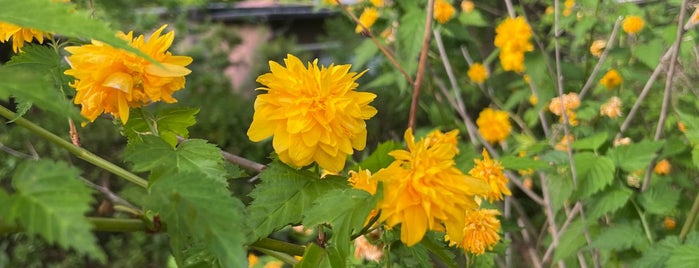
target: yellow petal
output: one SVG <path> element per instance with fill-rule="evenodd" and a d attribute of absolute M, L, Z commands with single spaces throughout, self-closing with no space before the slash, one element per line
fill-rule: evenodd
<path fill-rule="evenodd" d="M 161 63 L 161 66 L 153 64 L 146 66 L 145 71 L 148 74 L 161 77 L 179 77 L 187 75 L 192 71 L 182 66 L 166 63 Z"/>
<path fill-rule="evenodd" d="M 121 91 L 127 94 L 130 93 L 133 85 L 133 81 L 132 77 L 128 74 L 121 72 L 116 72 L 111 74 L 106 78 L 102 84 L 102 86 L 113 88 Z"/>
<path fill-rule="evenodd" d="M 427 218 L 424 211 L 418 206 L 414 206 L 407 209 L 403 212 L 405 220 L 402 222 L 401 231 L 401 240 L 409 247 L 414 245 L 421 241 L 424 235 L 427 230 Z"/>
<path fill-rule="evenodd" d="M 126 124 L 129 118 L 129 107 L 127 102 L 124 96 L 120 94 L 119 93 L 118 102 L 119 116 L 123 124 Z"/>

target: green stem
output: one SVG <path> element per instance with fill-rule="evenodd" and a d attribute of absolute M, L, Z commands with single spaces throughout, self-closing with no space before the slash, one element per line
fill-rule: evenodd
<path fill-rule="evenodd" d="M 305 251 L 305 247 L 295 244 L 283 241 L 273 239 L 269 238 L 263 238 L 250 245 L 252 247 L 259 248 L 263 248 L 275 251 L 287 253 L 287 254 L 297 256 L 303 256 Z"/>
<path fill-rule="evenodd" d="M 652 245 L 654 241 L 652 237 L 652 233 L 651 232 L 644 213 L 640 210 L 640 208 L 632 198 L 631 202 L 636 210 L 640 218 L 644 231 L 649 242 Z"/>
<path fill-rule="evenodd" d="M 106 232 L 134 232 L 145 231 L 146 227 L 142 220 L 136 219 L 107 218 L 102 217 L 87 217 L 87 220 L 94 226 L 93 230 L 97 231 Z M 24 231 L 24 228 L 22 226 L 0 222 L 0 234 L 15 233 Z"/>
<path fill-rule="evenodd" d="M 267 255 L 269 255 L 278 259 L 288 264 L 292 265 L 296 265 L 299 261 L 287 254 L 280 252 L 263 248 L 256 247 L 254 246 L 250 246 L 253 248 Z"/>
<path fill-rule="evenodd" d="M 689 214 L 686 219 L 685 223 L 683 224 L 682 229 L 679 235 L 679 239 L 684 242 L 684 240 L 694 224 L 697 217 L 697 215 L 699 211 L 699 194 L 697 194 L 694 201 Z"/>
<path fill-rule="evenodd" d="M 100 157 L 80 147 L 76 146 L 69 142 L 43 128 L 24 118 L 16 118 L 16 114 L 3 106 L 0 105 L 0 116 L 10 120 L 14 119 L 14 123 L 27 129 L 33 133 L 67 150 L 76 156 L 92 164 L 110 172 L 126 180 L 144 188 L 147 188 L 148 182 L 136 175 Z"/>

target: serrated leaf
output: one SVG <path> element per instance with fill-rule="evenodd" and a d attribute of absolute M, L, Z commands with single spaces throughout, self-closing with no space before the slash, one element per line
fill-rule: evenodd
<path fill-rule="evenodd" d="M 537 170 L 544 169 L 550 166 L 545 162 L 527 157 L 518 157 L 507 155 L 499 159 L 499 160 L 504 168 L 512 170 L 521 170 L 532 169 Z"/>
<path fill-rule="evenodd" d="M 444 242 L 443 235 L 432 232 L 430 232 L 420 242 L 430 252 L 440 260 L 448 267 L 454 268 L 459 267 L 455 261 L 455 257 L 454 253 L 450 251 L 448 245 Z"/>
<path fill-rule="evenodd" d="M 681 242 L 677 236 L 669 236 L 660 241 L 655 243 L 650 247 L 645 250 L 641 258 L 634 263 L 633 267 L 644 268 L 659 268 L 666 267 L 665 264 L 676 247 L 680 246 Z"/>
<path fill-rule="evenodd" d="M 582 152 L 574 155 L 574 159 L 579 187 L 579 194 L 583 197 L 587 197 L 602 190 L 609 185 L 610 185 L 614 178 L 615 167 L 613 161 L 607 157 L 603 156 L 598 156 L 590 152 Z"/>
<path fill-rule="evenodd" d="M 637 248 L 642 244 L 647 242 L 640 224 L 636 223 L 633 224 L 629 223 L 617 223 L 615 225 L 601 229 L 600 234 L 595 238 L 593 240 L 590 247 L 605 250 L 622 250 L 629 249 L 633 247 Z"/>
<path fill-rule="evenodd" d="M 413 3 L 406 2 L 404 6 L 406 8 L 406 12 L 400 18 L 399 26 L 397 30 L 396 58 L 400 64 L 408 74 L 412 74 L 416 72 L 418 63 L 418 56 L 420 52 L 422 44 L 422 38 L 416 38 L 416 34 L 420 34 L 424 32 L 426 11 Z"/>
<path fill-rule="evenodd" d="M 398 241 L 391 246 L 391 253 L 392 260 L 388 261 L 397 261 L 400 267 L 433 267 L 430 261 L 429 252 L 425 246 L 421 242 L 411 247 L 408 247 Z"/>
<path fill-rule="evenodd" d="M 666 267 L 681 268 L 696 268 L 699 264 L 699 246 L 693 245 L 688 245 L 684 244 L 677 247 L 673 250 L 669 258 L 666 263 L 665 262 Z"/>
<path fill-rule="evenodd" d="M 554 213 L 558 212 L 569 199 L 573 192 L 574 187 L 572 179 L 568 176 L 562 176 L 552 175 L 547 177 L 546 181 L 549 191 L 551 201 L 551 205 Z"/>
<path fill-rule="evenodd" d="M 294 264 L 294 268 L 308 268 L 327 267 L 331 267 L 331 266 L 327 252 L 316 244 L 312 242 L 306 249 L 305 253 L 300 262 L 295 265 Z"/>
<path fill-rule="evenodd" d="M 640 194 L 639 198 L 639 202 L 646 212 L 652 214 L 661 215 L 665 215 L 673 209 L 674 209 L 678 202 L 680 197 L 676 190 L 672 189 L 671 185 L 663 184 L 657 184 L 650 187 L 645 191 Z"/>
<path fill-rule="evenodd" d="M 294 169 L 274 160 L 259 176 L 261 181 L 249 195 L 254 199 L 248 208 L 250 226 L 254 228 L 252 236 L 253 241 L 266 236 L 272 232 L 289 224 L 300 223 L 305 212 L 312 207 L 313 202 L 324 193 L 334 189 L 350 187 L 344 178 L 333 176 L 326 176 L 323 180 L 308 171 Z"/>
<path fill-rule="evenodd" d="M 88 12 L 81 10 L 76 10 L 73 5 L 64 3 L 41 0 L 25 0 L 21 1 L 3 1 L 0 11 L 0 21 L 7 22 L 27 28 L 31 28 L 67 36 L 99 40 L 112 46 L 128 50 L 141 56 L 150 59 L 146 54 L 128 45 L 126 41 L 121 39 L 116 36 L 117 32 L 113 30 L 103 21 L 92 19 Z"/>
<path fill-rule="evenodd" d="M 570 257 L 575 256 L 573 255 L 586 244 L 584 233 L 584 224 L 581 220 L 577 219 L 571 223 L 561 236 L 559 242 L 559 246 L 555 249 L 553 261 L 552 263 L 555 263 L 561 260 L 564 260 Z"/>
<path fill-rule="evenodd" d="M 395 160 L 392 156 L 388 155 L 388 153 L 394 150 L 401 149 L 402 145 L 401 144 L 391 140 L 380 144 L 372 153 L 372 154 L 360 162 L 353 170 L 357 170 L 358 167 L 363 169 L 368 170 L 374 173 L 382 168 L 386 167 Z"/>
<path fill-rule="evenodd" d="M 138 109 L 131 109 L 130 119 L 124 127 L 124 134 L 128 137 L 130 142 L 142 141 L 141 135 L 151 135 L 150 130 L 146 120 L 151 121 L 151 125 L 157 130 L 160 137 L 174 148 L 178 144 L 177 135 L 187 139 L 189 134 L 188 128 L 196 123 L 195 115 L 199 112 L 199 108 L 175 107 L 173 108 L 167 108 L 159 112 L 153 118 L 144 119 Z"/>
<path fill-rule="evenodd" d="M 133 170 L 138 172 L 151 171 L 150 179 L 151 183 L 165 173 L 199 172 L 216 181 L 222 185 L 227 185 L 225 176 L 226 172 L 221 154 L 220 149 L 204 140 L 196 139 L 185 140 L 175 148 L 173 148 L 163 140 L 157 137 L 148 135 L 142 137 L 144 143 L 130 144 L 125 155 L 125 160 L 133 164 Z"/>
<path fill-rule="evenodd" d="M 602 132 L 589 137 L 574 141 L 571 145 L 573 149 L 584 150 L 591 150 L 595 151 L 602 145 L 607 141 L 608 135 L 606 132 Z"/>
<path fill-rule="evenodd" d="M 364 70 L 370 61 L 375 58 L 379 50 L 378 46 L 370 39 L 365 39 L 360 45 L 355 48 L 353 62 L 352 66 L 355 71 L 360 71 Z"/>
<path fill-rule="evenodd" d="M 631 197 L 633 193 L 632 191 L 622 186 L 598 194 L 599 198 L 592 198 L 592 203 L 590 205 L 589 215 L 588 218 L 595 219 L 605 214 L 613 212 L 623 207 L 628 201 Z"/>
<path fill-rule="evenodd" d="M 173 173 L 154 182 L 150 188 L 150 194 L 148 198 L 148 207 L 157 212 L 168 227 L 168 234 L 173 237 L 181 243 L 191 237 L 194 243 L 202 243 L 208 252 L 214 255 L 220 267 L 243 267 L 247 266 L 246 250 L 243 246 L 246 240 L 245 234 L 248 228 L 245 224 L 245 214 L 244 207 L 241 201 L 231 196 L 230 192 L 224 185 L 208 180 L 200 179 L 207 174 L 186 172 Z"/>
<path fill-rule="evenodd" d="M 80 171 L 61 162 L 55 162 L 48 160 L 40 160 L 38 161 L 28 161 L 21 164 L 14 173 L 12 183 L 16 191 L 3 206 L 9 204 L 7 217 L 9 221 L 17 221 L 28 233 L 39 235 L 50 243 L 56 243 L 64 248 L 71 248 L 77 251 L 103 263 L 106 261 L 106 256 L 97 244 L 97 240 L 91 231 L 92 225 L 84 216 L 90 209 L 89 204 L 92 200 L 91 191 L 78 178 Z"/>
<path fill-rule="evenodd" d="M 663 147 L 664 142 L 660 141 L 649 141 L 645 140 L 638 143 L 617 147 L 610 149 L 607 155 L 613 160 L 616 166 L 628 172 L 633 172 L 647 167 L 650 162 L 655 156 L 658 151 Z"/>

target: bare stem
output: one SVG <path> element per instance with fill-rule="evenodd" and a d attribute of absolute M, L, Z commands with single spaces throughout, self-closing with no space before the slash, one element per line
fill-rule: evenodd
<path fill-rule="evenodd" d="M 614 42 L 618 33 L 618 30 L 622 21 L 622 17 L 618 17 L 616 21 L 608 41 L 607 42 L 604 50 L 596 64 L 588 79 L 581 90 L 579 94 L 579 98 L 583 99 L 584 97 L 589 91 L 596 80 L 596 76 L 607 57 L 609 53 L 613 47 Z"/>
<path fill-rule="evenodd" d="M 416 77 L 413 86 L 413 92 L 409 114 L 408 127 L 410 129 L 414 129 L 415 125 L 416 116 L 422 82 L 427 61 L 427 55 L 429 50 L 429 46 L 431 38 L 431 33 L 433 17 L 434 5 L 434 0 L 428 0 L 426 16 L 425 28 L 423 36 L 423 40 Z"/>

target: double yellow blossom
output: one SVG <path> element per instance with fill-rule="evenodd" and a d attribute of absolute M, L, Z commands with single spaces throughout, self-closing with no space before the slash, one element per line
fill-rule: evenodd
<path fill-rule="evenodd" d="M 485 140 L 491 143 L 497 143 L 505 141 L 510 135 L 512 127 L 509 120 L 509 114 L 505 111 L 495 110 L 490 108 L 486 108 L 480 112 L 479 116 L 476 121 L 478 127 L 478 131 Z"/>
<path fill-rule="evenodd" d="M 370 29 L 377 20 L 379 18 L 379 14 L 376 8 L 370 7 L 368 7 L 364 9 L 359 18 L 359 21 L 361 25 L 358 24 L 355 29 L 355 33 L 360 33 L 364 31 L 363 25 L 366 29 Z"/>
<path fill-rule="evenodd" d="M 256 89 L 268 92 L 258 95 L 254 105 L 255 111 L 251 125 L 247 133 L 251 141 L 260 141 L 273 135 L 273 147 L 282 162 L 300 168 L 315 162 L 322 168 L 333 173 L 339 172 L 344 168 L 347 156 L 353 153 L 353 149 L 361 150 L 365 147 L 367 134 L 365 121 L 374 116 L 378 111 L 368 104 L 377 96 L 372 93 L 355 91 L 358 85 L 355 81 L 364 73 L 349 72 L 351 65 L 342 65 L 318 66 L 317 59 L 305 66 L 297 57 L 290 54 L 284 60 L 286 67 L 272 61 L 269 62 L 271 72 L 259 76 L 257 81 L 264 86 Z"/>
<path fill-rule="evenodd" d="M 533 51 L 533 46 L 529 41 L 532 35 L 532 31 L 526 20 L 522 17 L 515 18 L 506 18 L 496 29 L 496 36 L 493 44 L 500 49 L 499 58 L 504 71 L 510 71 L 521 72 L 525 70 L 524 63 L 524 52 Z"/>
<path fill-rule="evenodd" d="M 456 11 L 456 10 L 450 3 L 445 0 L 436 0 L 434 4 L 434 12 L 433 16 L 440 24 L 444 24 L 450 20 L 454 15 Z"/>
<path fill-rule="evenodd" d="M 490 189 L 484 196 L 491 202 L 498 200 L 503 200 L 503 195 L 511 196 L 511 192 L 507 187 L 508 180 L 503 173 L 504 168 L 502 166 L 499 161 L 491 159 L 487 151 L 483 149 L 482 153 L 484 160 L 474 159 L 475 165 L 469 172 L 469 175 L 484 181 L 490 185 Z"/>
<path fill-rule="evenodd" d="M 615 88 L 620 85 L 623 81 L 623 79 L 618 71 L 614 69 L 610 69 L 600 80 L 599 83 L 608 89 L 612 89 Z"/>
<path fill-rule="evenodd" d="M 491 251 L 493 247 L 500 239 L 499 232 L 501 223 L 495 216 L 500 215 L 499 211 L 492 209 L 476 209 L 468 212 L 464 220 L 465 224 L 462 231 L 464 237 L 457 239 L 448 232 L 445 239 L 449 240 L 451 245 L 455 245 L 464 248 L 466 251 L 476 255 L 484 254 L 487 247 Z"/>
<path fill-rule="evenodd" d="M 161 101 L 172 103 L 177 101 L 171 95 L 185 86 L 184 76 L 192 72 L 185 67 L 192 62 L 192 58 L 185 56 L 175 56 L 167 51 L 174 39 L 174 31 L 161 35 L 167 25 L 163 25 L 146 40 L 142 34 L 134 39 L 132 31 L 127 34 L 119 33 L 119 37 L 127 41 L 129 45 L 152 57 L 158 63 L 153 63 L 133 53 L 112 47 L 104 43 L 94 40 L 89 45 L 65 47 L 65 50 L 72 54 L 67 58 L 72 67 L 64 73 L 76 78 L 70 86 L 75 88 L 77 92 L 73 103 L 81 105 L 81 114 L 91 122 L 95 120 L 101 113 L 108 113 L 125 123 L 129 120 L 129 109 L 146 105 L 153 102 Z"/>
<path fill-rule="evenodd" d="M 644 21 L 641 17 L 637 16 L 629 16 L 624 19 L 624 20 L 622 24 L 622 29 L 628 34 L 635 34 L 641 31 L 644 26 Z"/>
<path fill-rule="evenodd" d="M 488 71 L 485 66 L 480 63 L 475 63 L 470 66 L 470 67 L 467 72 L 468 78 L 469 76 L 470 80 L 476 83 L 481 84 L 485 82 L 489 75 Z"/>
<path fill-rule="evenodd" d="M 620 99 L 618 97 L 614 96 L 614 97 L 610 98 L 607 102 L 601 105 L 600 110 L 600 114 L 611 118 L 616 118 L 622 115 L 621 109 L 622 103 Z"/>

